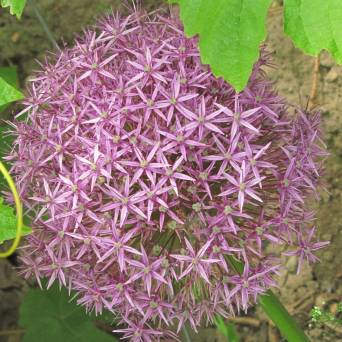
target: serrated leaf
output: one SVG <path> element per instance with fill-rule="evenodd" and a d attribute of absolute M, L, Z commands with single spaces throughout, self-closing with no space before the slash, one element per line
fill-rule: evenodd
<path fill-rule="evenodd" d="M 338 63 L 342 63 L 342 0 L 286 0 L 284 14 L 284 32 L 292 38 L 296 47 L 300 48 L 309 54 L 317 56 L 320 51 L 324 49 L 328 50 Z"/>
<path fill-rule="evenodd" d="M 17 220 L 16 216 L 12 207 L 7 205 L 4 203 L 2 198 L 0 196 L 0 244 L 4 241 L 14 239 L 16 235 L 17 227 Z M 32 232 L 31 228 L 28 227 L 24 225 L 22 231 L 22 236 L 30 234 Z"/>
<path fill-rule="evenodd" d="M 60 342 L 77 342 L 81 341 L 90 342 L 111 342 L 116 341 L 115 337 L 108 334 L 96 328 L 90 316 L 85 313 L 85 309 L 70 301 L 70 297 L 65 289 L 59 290 L 55 284 L 48 290 L 30 289 L 26 295 L 20 309 L 20 318 L 19 323 L 26 331 L 22 342 L 35 342 L 39 341 Z"/>
<path fill-rule="evenodd" d="M 266 37 L 265 19 L 271 0 L 217 0 L 213 1 L 203 0 L 171 0 L 169 2 L 178 3 L 180 7 L 180 15 L 185 28 L 185 32 L 187 36 L 192 36 L 198 33 L 200 41 L 199 45 L 202 62 L 210 65 L 212 71 L 216 77 L 222 76 L 228 82 L 239 92 L 246 86 L 254 64 L 258 60 L 260 44 Z"/>
<path fill-rule="evenodd" d="M 0 78 L 1 78 L 10 85 L 15 88 L 18 89 L 19 83 L 18 78 L 17 71 L 15 67 L 0 67 Z M 0 113 L 5 110 L 8 106 L 8 105 L 9 104 L 0 106 Z"/>
<path fill-rule="evenodd" d="M 12 15 L 16 15 L 19 20 L 21 16 L 26 3 L 26 0 L 1 0 L 1 6 L 4 7 L 8 7 L 10 8 L 10 12 Z"/>
<path fill-rule="evenodd" d="M 0 106 L 4 105 L 11 102 L 16 101 L 23 98 L 23 94 L 14 87 L 5 81 L 4 79 L 0 77 Z"/>

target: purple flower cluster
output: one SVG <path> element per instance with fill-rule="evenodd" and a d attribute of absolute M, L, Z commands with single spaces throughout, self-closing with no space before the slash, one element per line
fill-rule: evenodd
<path fill-rule="evenodd" d="M 187 39 L 177 21 L 161 17 L 150 18 L 134 13 L 128 17 L 110 16 L 102 20 L 94 30 L 85 32 L 85 37 L 77 40 L 75 46 L 59 52 L 51 63 L 48 59 L 32 81 L 25 108 L 18 116 L 27 115 L 26 120 L 13 123 L 16 140 L 12 154 L 8 158 L 13 164 L 12 170 L 25 205 L 33 220 L 34 233 L 27 238 L 22 254 L 23 272 L 26 277 L 48 278 L 48 288 L 56 281 L 78 293 L 78 303 L 97 313 L 108 310 L 121 318 L 122 329 L 116 330 L 133 341 L 152 341 L 167 336 L 177 339 L 176 334 L 187 321 L 195 331 L 198 325 L 211 323 L 216 314 L 227 316 L 246 309 L 262 293 L 276 284 L 273 278 L 281 266 L 280 259 L 268 252 L 268 245 L 279 245 L 290 255 L 297 254 L 301 260 L 315 261 L 314 252 L 327 242 L 313 242 L 313 212 L 305 207 L 305 200 L 315 194 L 322 160 L 326 154 L 320 139 L 318 114 L 307 115 L 299 110 L 291 114 L 283 100 L 277 96 L 261 67 L 269 62 L 264 51 L 256 64 L 249 83 L 243 92 L 237 93 L 224 80 L 215 78 L 207 66 L 201 64 L 196 39 Z M 232 257 L 244 263 L 244 272 L 239 274 L 232 265 Z"/>

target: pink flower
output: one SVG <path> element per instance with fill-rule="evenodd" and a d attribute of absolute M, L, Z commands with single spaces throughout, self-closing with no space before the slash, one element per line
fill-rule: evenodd
<path fill-rule="evenodd" d="M 207 265 L 209 264 L 216 263 L 220 261 L 219 259 L 213 259 L 203 258 L 205 253 L 212 243 L 212 239 L 202 246 L 200 250 L 196 253 L 189 242 L 185 237 L 185 241 L 189 255 L 177 255 L 171 254 L 170 256 L 182 262 L 190 263 L 187 267 L 181 274 L 179 277 L 179 280 L 193 271 L 197 272 L 206 282 L 210 283 L 208 275 Z"/>
<path fill-rule="evenodd" d="M 90 30 L 71 47 L 57 53 L 31 81 L 24 109 L 17 115 L 25 120 L 12 123 L 15 140 L 13 151 L 8 157 L 21 196 L 32 220 L 33 234 L 27 237 L 22 253 L 22 272 L 25 277 L 47 278 L 49 287 L 55 281 L 77 292 L 79 304 L 96 313 L 108 310 L 121 319 L 119 332 L 132 341 L 157 341 L 166 337 L 178 340 L 168 327 L 174 325 L 179 331 L 187 321 L 195 330 L 202 324 L 210 324 L 216 314 L 227 316 L 248 308 L 259 295 L 275 284 L 273 277 L 281 267 L 267 249 L 267 244 L 281 245 L 300 258 L 299 268 L 304 260 L 316 262 L 315 250 L 325 246 L 327 242 L 314 242 L 313 213 L 306 207 L 305 200 L 316 195 L 323 160 L 326 154 L 321 138 L 319 113 L 306 114 L 297 108 L 296 115 L 288 113 L 287 104 L 276 94 L 261 67 L 268 63 L 267 54 L 262 50 L 246 89 L 238 94 L 222 79 L 215 78 L 208 67 L 201 64 L 196 38 L 187 39 L 178 21 L 160 16 L 150 17 L 135 12 L 129 16 L 111 15 L 101 20 L 95 30 Z M 228 261 L 232 256 L 246 265 L 243 274 L 238 274 Z"/>
<path fill-rule="evenodd" d="M 128 260 L 128 263 L 133 266 L 135 271 L 131 277 L 127 282 L 127 284 L 131 283 L 139 279 L 142 279 L 145 285 L 149 297 L 151 293 L 152 283 L 153 279 L 158 283 L 163 283 L 167 284 L 167 283 L 163 276 L 156 271 L 161 270 L 161 265 L 164 259 L 163 258 L 159 258 L 151 262 L 149 258 L 146 253 L 145 249 L 141 245 L 142 254 L 142 258 L 141 262 L 136 260 Z"/>
<path fill-rule="evenodd" d="M 237 193 L 239 206 L 240 208 L 240 212 L 242 212 L 246 195 L 257 201 L 262 202 L 264 201 L 259 197 L 254 189 L 255 185 L 262 184 L 263 177 L 253 177 L 250 173 L 250 169 L 246 164 L 245 160 L 243 159 L 241 167 L 237 166 L 236 168 L 238 173 L 238 179 L 234 178 L 229 174 L 225 173 L 224 176 L 231 184 L 228 189 L 219 194 L 219 196 L 227 196 L 232 194 Z"/>
<path fill-rule="evenodd" d="M 316 227 L 312 227 L 307 233 L 306 238 L 302 233 L 298 235 L 298 244 L 297 249 L 293 251 L 286 252 L 283 254 L 289 256 L 294 255 L 298 255 L 299 259 L 297 270 L 297 274 L 299 273 L 302 265 L 305 259 L 309 262 L 316 262 L 320 259 L 313 254 L 316 251 L 329 244 L 329 241 L 313 242 L 311 241 L 313 237 Z"/>

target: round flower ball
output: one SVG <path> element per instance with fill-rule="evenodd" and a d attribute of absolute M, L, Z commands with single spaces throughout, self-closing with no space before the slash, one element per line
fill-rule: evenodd
<path fill-rule="evenodd" d="M 77 303 L 99 315 L 105 310 L 120 318 L 116 331 L 132 341 L 155 341 L 165 337 L 175 338 L 184 325 L 189 323 L 193 329 L 212 323 L 215 315 L 228 317 L 248 308 L 260 295 L 276 284 L 274 277 L 283 267 L 279 252 L 297 256 L 299 269 L 304 261 L 316 261 L 315 251 L 327 243 L 315 241 L 314 213 L 304 203 L 315 194 L 325 152 L 320 138 L 319 115 L 299 110 L 291 111 L 285 101 L 277 95 L 262 68 L 269 63 L 267 55 L 263 49 L 246 88 L 238 94 L 224 79 L 214 77 L 209 67 L 201 64 L 197 38 L 186 38 L 182 27 L 177 20 L 159 15 L 152 17 L 136 12 L 127 17 L 111 15 L 101 20 L 94 29 L 89 30 L 70 48 L 65 48 L 46 60 L 30 82 L 24 110 L 17 115 L 21 119 L 12 124 L 16 138 L 12 153 L 7 159 L 12 162 L 12 171 L 25 206 L 32 221 L 33 234 L 27 237 L 21 256 L 24 277 L 46 278 L 48 289 L 55 281 L 77 293 Z"/>

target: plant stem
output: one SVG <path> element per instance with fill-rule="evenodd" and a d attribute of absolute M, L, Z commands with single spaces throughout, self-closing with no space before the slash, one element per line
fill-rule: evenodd
<path fill-rule="evenodd" d="M 288 312 L 279 300 L 273 293 L 270 289 L 264 294 L 259 296 L 259 303 L 265 312 L 268 316 L 275 324 L 278 328 L 283 337 L 289 342 L 309 342 L 308 338 L 295 320 Z M 244 267 L 242 263 L 231 256 L 227 256 L 227 259 L 230 265 L 240 274 L 242 274 Z"/>
<path fill-rule="evenodd" d="M 228 338 L 227 342 L 239 342 L 239 338 L 236 332 L 235 325 L 230 322 L 229 321 L 226 325 L 227 338 Z"/>
<path fill-rule="evenodd" d="M 320 56 L 319 54 L 318 54 L 314 61 L 314 66 L 313 70 L 312 83 L 309 101 L 308 108 L 309 110 L 313 109 L 316 104 L 317 100 L 317 92 L 319 77 Z"/>
<path fill-rule="evenodd" d="M 185 342 L 191 342 L 191 339 L 188 331 L 185 325 L 184 325 L 182 329 L 185 340 Z"/>
<path fill-rule="evenodd" d="M 57 49 L 59 48 L 57 43 L 43 16 L 41 15 L 39 10 L 35 2 L 35 0 L 30 0 L 30 2 L 33 8 L 35 14 L 42 27 L 48 38 L 54 47 Z"/>
<path fill-rule="evenodd" d="M 15 238 L 12 243 L 11 247 L 6 251 L 0 253 L 0 258 L 6 258 L 13 254 L 16 250 L 20 242 L 21 236 L 22 236 L 23 224 L 23 209 L 19 194 L 18 193 L 15 183 L 11 176 L 8 172 L 4 164 L 0 161 L 0 175 L 2 174 L 6 181 L 12 193 L 14 200 L 16 209 L 17 221 L 16 230 L 16 234 Z"/>

